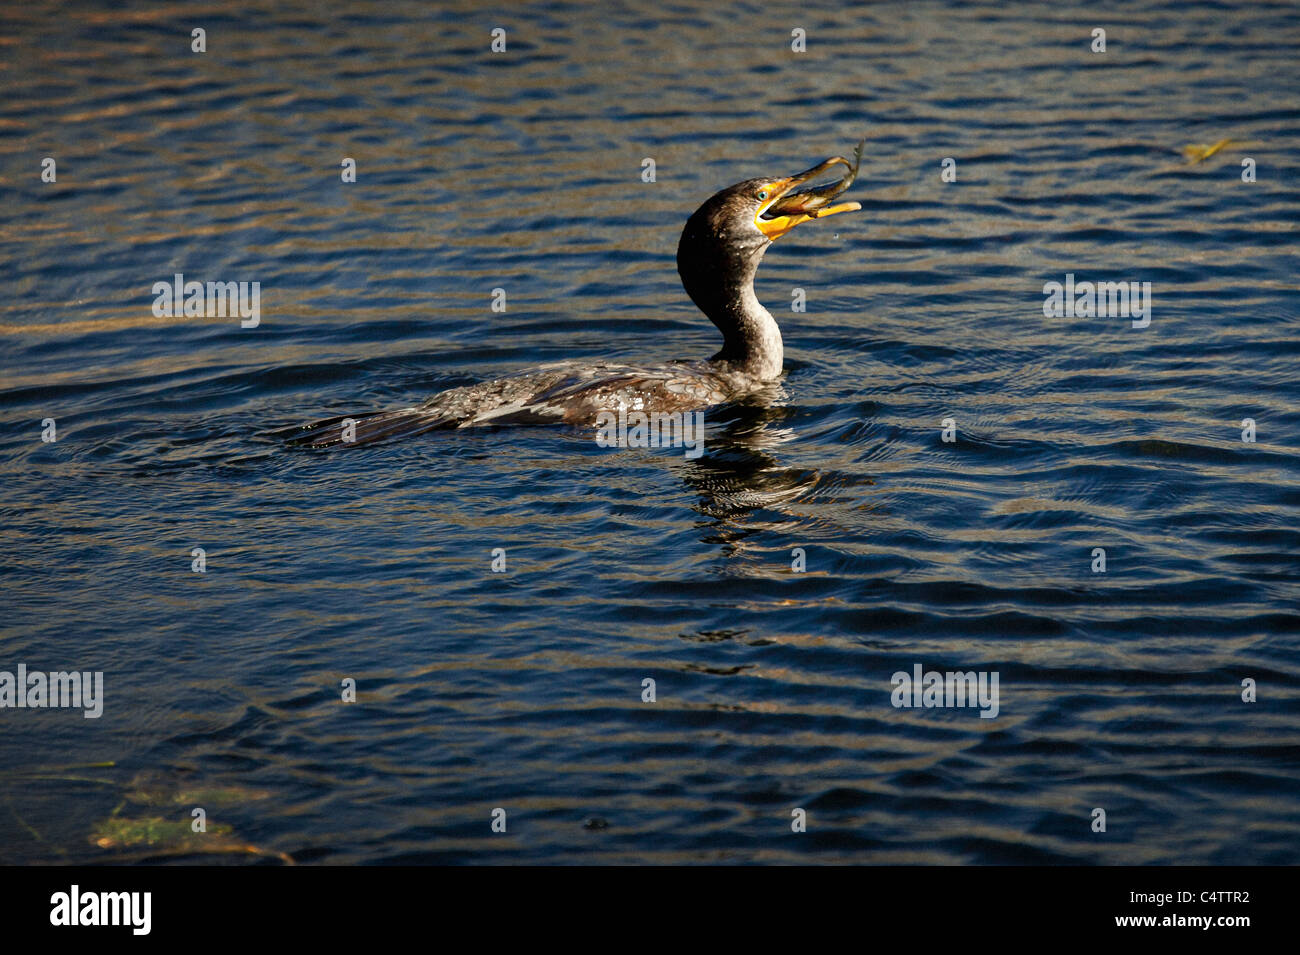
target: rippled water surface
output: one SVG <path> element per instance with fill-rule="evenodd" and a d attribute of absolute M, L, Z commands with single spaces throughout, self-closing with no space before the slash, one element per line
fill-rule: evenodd
<path fill-rule="evenodd" d="M 0 233 L 6 276 L 0 310 L 0 585 L 4 590 L 0 670 L 103 670 L 105 713 L 0 708 L 0 859 L 25 863 L 194 858 L 195 845 L 132 840 L 129 827 L 187 820 L 193 804 L 229 830 L 205 861 L 430 862 L 1300 863 L 1300 297 L 1297 287 L 1300 14 L 1293 3 L 1136 3 L 1109 7 L 893 5 L 541 5 L 492 11 L 425 4 L 95 5 L 30 2 L 5 11 L 0 39 Z M 289 449 L 262 432 L 324 416 L 404 405 L 439 390 L 565 358 L 706 358 L 719 338 L 682 292 L 673 258 L 684 218 L 710 194 L 742 178 L 792 175 L 867 134 L 857 213 L 802 227 L 772 247 L 757 289 L 784 327 L 787 375 L 777 396 L 709 414 L 706 454 L 598 448 L 589 433 L 537 427 L 427 435 L 396 444 L 321 453 Z M 198 280 L 260 281 L 262 321 L 153 317 L 151 286 L 179 272 Z M 997 673 L 1000 710 L 894 708 L 891 675 L 915 667 Z M 1043 284 L 1065 278 L 1152 283 L 1152 319 L 1043 317 Z M 1206 160 L 1189 164 L 1182 148 L 1227 140 Z M 342 158 L 356 158 L 358 182 L 340 182 Z M 194 27 L 207 29 L 207 53 L 189 51 Z M 793 808 L 808 811 L 808 833 L 791 832 Z M 1092 28 L 1107 29 L 1107 52 L 1090 51 Z M 339 702 L 345 678 L 357 680 L 358 703 Z M 792 29 L 807 30 L 807 53 L 790 51 Z M 493 27 L 506 29 L 507 52 L 490 52 Z M 507 832 L 489 831 L 495 807 L 507 809 Z"/>

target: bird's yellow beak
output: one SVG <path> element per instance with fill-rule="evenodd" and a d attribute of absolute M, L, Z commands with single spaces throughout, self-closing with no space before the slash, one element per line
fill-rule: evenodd
<path fill-rule="evenodd" d="M 855 179 L 858 165 L 842 157 L 833 157 L 808 170 L 793 177 L 772 181 L 761 189 L 768 194 L 756 212 L 754 225 L 770 240 L 775 240 L 803 222 L 845 212 L 861 210 L 860 203 L 853 201 L 831 205 L 832 200 L 848 189 Z M 829 168 L 842 163 L 848 170 L 838 183 L 799 191 L 799 187 L 823 175 Z"/>

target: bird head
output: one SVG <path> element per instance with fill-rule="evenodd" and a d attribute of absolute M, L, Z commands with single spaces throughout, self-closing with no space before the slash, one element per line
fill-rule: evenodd
<path fill-rule="evenodd" d="M 685 225 L 678 247 L 678 268 L 687 291 L 696 302 L 710 316 L 718 298 L 727 299 L 753 280 L 760 258 L 771 243 L 802 223 L 862 208 L 858 202 L 833 203 L 835 198 L 848 189 L 855 179 L 862 148 L 859 143 L 854 162 L 835 156 L 795 176 L 746 180 L 718 192 L 698 208 Z M 821 186 L 812 185 L 839 164 L 846 168 L 839 181 Z"/>

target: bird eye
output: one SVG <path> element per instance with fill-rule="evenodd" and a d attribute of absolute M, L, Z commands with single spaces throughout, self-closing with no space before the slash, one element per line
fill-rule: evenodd
<path fill-rule="evenodd" d="M 758 192 L 757 197 L 761 200 L 766 200 L 768 196 L 768 192 L 766 190 L 762 190 Z"/>

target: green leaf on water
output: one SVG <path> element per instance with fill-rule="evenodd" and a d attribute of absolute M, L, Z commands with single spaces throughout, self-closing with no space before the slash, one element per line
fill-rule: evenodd
<path fill-rule="evenodd" d="M 284 853 L 262 848 L 233 839 L 233 829 L 230 825 L 209 823 L 206 832 L 193 832 L 190 820 L 172 820 L 159 816 L 133 818 L 114 816 L 104 820 L 95 827 L 90 836 L 91 843 L 105 850 L 146 850 L 148 855 L 235 854 L 249 854 L 277 858 L 289 865 L 294 864 L 292 858 Z"/>

